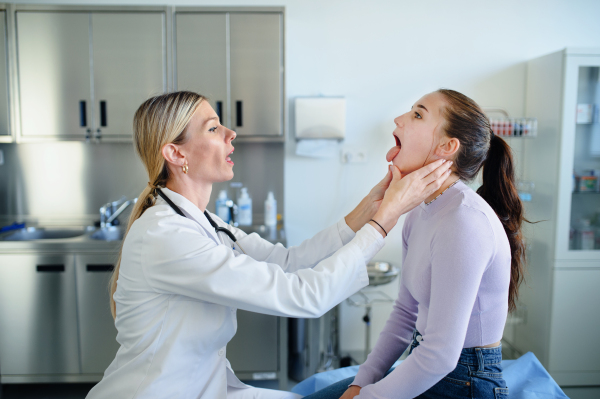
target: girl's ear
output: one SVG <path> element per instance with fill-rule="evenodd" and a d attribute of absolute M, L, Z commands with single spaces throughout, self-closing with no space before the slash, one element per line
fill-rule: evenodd
<path fill-rule="evenodd" d="M 452 138 L 445 136 L 441 140 L 435 152 L 437 156 L 441 158 L 448 159 L 452 158 L 458 151 L 460 147 L 460 141 L 456 138 Z"/>

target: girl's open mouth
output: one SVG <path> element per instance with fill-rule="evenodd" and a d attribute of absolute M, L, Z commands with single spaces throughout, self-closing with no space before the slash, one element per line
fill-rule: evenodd
<path fill-rule="evenodd" d="M 399 139 L 395 134 L 394 137 L 396 142 L 396 146 L 392 147 L 388 152 L 386 156 L 387 163 L 388 162 L 392 162 L 393 159 L 397 156 L 401 149 L 401 143 Z"/>

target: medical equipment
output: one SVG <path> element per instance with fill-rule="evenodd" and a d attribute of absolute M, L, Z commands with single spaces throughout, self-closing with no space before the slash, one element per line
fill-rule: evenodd
<path fill-rule="evenodd" d="M 276 226 L 277 222 L 277 201 L 275 200 L 273 192 L 270 190 L 264 204 L 265 208 L 264 213 L 264 224 L 271 227 Z"/>
<path fill-rule="evenodd" d="M 365 347 L 364 358 L 366 359 L 370 351 L 371 317 L 372 305 L 379 303 L 390 303 L 394 301 L 391 297 L 381 291 L 373 291 L 368 289 L 364 289 L 347 299 L 347 303 L 352 306 L 365 308 L 365 314 L 362 319 L 365 323 Z M 369 278 L 369 287 L 386 284 L 394 280 L 399 274 L 399 269 L 394 267 L 389 262 L 373 261 L 368 263 L 367 267 L 367 271 Z"/>
<path fill-rule="evenodd" d="M 246 253 L 237 241 L 236 237 L 228 229 L 223 227 L 219 227 L 210 216 L 208 212 L 204 210 L 204 214 L 208 221 L 215 230 L 218 236 L 219 232 L 225 233 L 233 242 L 237 244 L 237 245 L 244 254 Z M 160 197 L 164 199 L 167 203 L 175 212 L 181 216 L 186 217 L 179 207 L 176 206 L 161 190 L 157 188 L 156 190 Z"/>

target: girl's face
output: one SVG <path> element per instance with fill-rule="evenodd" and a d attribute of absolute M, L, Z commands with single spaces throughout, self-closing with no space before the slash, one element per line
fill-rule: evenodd
<path fill-rule="evenodd" d="M 192 117 L 188 126 L 189 139 L 186 143 L 180 146 L 180 150 L 187 160 L 189 167 L 188 175 L 195 181 L 210 184 L 229 180 L 233 178 L 233 162 L 230 157 L 234 150 L 232 142 L 236 136 L 235 132 L 221 125 L 218 116 L 207 101 L 203 101 Z"/>
<path fill-rule="evenodd" d="M 412 106 L 410 111 L 398 117 L 394 120 L 396 127 L 393 134 L 397 144 L 387 152 L 386 160 L 391 162 L 401 170 L 402 177 L 440 158 L 436 153 L 441 139 L 445 135 L 442 130 L 444 120 L 441 114 L 442 108 L 445 104 L 444 97 L 440 93 L 434 92 L 424 96 Z"/>

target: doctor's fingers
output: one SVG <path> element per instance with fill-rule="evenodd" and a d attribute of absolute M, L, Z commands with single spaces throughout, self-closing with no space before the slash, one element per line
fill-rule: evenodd
<path fill-rule="evenodd" d="M 422 177 L 422 181 L 425 185 L 429 186 L 436 187 L 434 191 L 438 189 L 445 181 L 452 171 L 451 169 L 452 161 L 447 161 L 427 175 Z"/>
<path fill-rule="evenodd" d="M 411 173 L 414 176 L 424 180 L 425 184 L 429 184 L 441 177 L 452 165 L 452 161 L 447 161 L 443 159 L 439 159 Z"/>
<path fill-rule="evenodd" d="M 388 188 L 393 178 L 392 168 L 394 168 L 393 164 L 392 166 L 388 167 L 388 171 L 384 178 L 378 183 L 377 183 L 376 187 L 379 187 L 384 189 L 384 190 Z"/>

